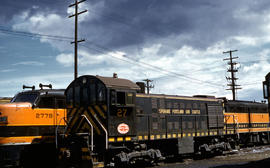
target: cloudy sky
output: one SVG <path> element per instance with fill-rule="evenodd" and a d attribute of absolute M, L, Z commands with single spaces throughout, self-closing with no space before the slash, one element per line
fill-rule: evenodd
<path fill-rule="evenodd" d="M 243 88 L 237 92 L 237 99 L 262 101 L 262 82 L 265 76 L 270 70 L 270 0 L 175 0 L 119 0 L 115 1 L 109 0 L 87 0 L 79 5 L 79 11 L 87 9 L 89 11 L 79 16 L 79 39 L 87 40 L 79 45 L 79 76 L 87 74 L 106 76 L 111 76 L 115 72 L 121 78 L 127 78 L 135 82 L 148 78 L 153 80 L 154 88 L 151 93 L 162 93 L 188 96 L 201 94 L 214 95 L 218 97 L 225 96 L 231 100 L 231 92 L 227 90 L 227 81 L 225 77 L 231 75 L 226 72 L 228 67 L 227 62 L 222 60 L 230 55 L 222 52 L 237 49 L 233 56 L 237 56 L 239 72 L 235 75 L 240 79 L 236 82 Z M 74 2 L 70 0 L 29 0 L 25 1 L 17 0 L 1 0 L 0 17 L 0 97 L 11 96 L 22 90 L 22 84 L 34 85 L 51 83 L 54 88 L 66 88 L 74 78 L 73 69 L 73 47 L 70 43 L 74 35 L 74 18 L 67 18 L 74 13 L 74 8 L 67 7 Z"/>

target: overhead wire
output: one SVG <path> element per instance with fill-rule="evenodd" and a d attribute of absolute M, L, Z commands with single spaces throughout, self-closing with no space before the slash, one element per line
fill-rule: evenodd
<path fill-rule="evenodd" d="M 188 80 L 192 80 L 194 83 L 194 81 L 196 82 L 203 83 L 214 86 L 219 86 L 219 87 L 222 85 L 218 84 L 212 82 L 200 80 L 186 75 L 171 71 L 165 69 L 157 66 L 155 66 L 151 64 L 143 62 L 133 58 L 126 55 L 123 55 L 123 57 L 124 57 L 138 64 L 138 63 L 142 65 L 146 65 L 143 67 L 154 69 L 160 72 L 167 72 L 165 73 L 170 74 L 177 77 L 184 78 Z M 103 47 L 93 43 L 89 43 L 92 45 L 96 45 L 95 46 L 101 49 L 105 52 L 112 52 L 112 50 L 105 47 Z"/>
<path fill-rule="evenodd" d="M 205 81 L 194 78 L 187 75 L 181 74 L 176 72 L 170 71 L 160 67 L 152 65 L 148 63 L 143 62 L 130 57 L 126 55 L 123 57 L 127 59 L 122 59 L 111 54 L 110 55 L 119 60 L 134 64 L 134 63 L 140 66 L 144 65 L 144 67 L 149 69 L 149 68 L 156 71 L 166 73 L 166 75 L 175 76 L 179 78 L 189 80 L 197 83 L 206 84 L 218 87 L 225 87 L 221 85 L 213 82 Z M 1 28 L 4 26 L 0 26 L 0 30 L 2 32 L 4 32 L 8 34 L 15 35 L 30 37 L 45 38 L 53 40 L 68 41 L 74 39 L 71 37 L 61 36 L 44 34 L 36 33 L 32 33 L 20 31 L 10 30 Z M 92 42 L 87 42 L 90 44 L 95 46 L 97 48 L 92 48 L 88 47 L 88 49 L 93 49 L 99 52 L 108 54 L 108 52 L 116 52 L 108 48 L 95 44 Z M 87 48 L 87 46 L 83 45 L 81 46 L 83 46 Z M 128 59 L 129 61 L 125 60 Z"/>

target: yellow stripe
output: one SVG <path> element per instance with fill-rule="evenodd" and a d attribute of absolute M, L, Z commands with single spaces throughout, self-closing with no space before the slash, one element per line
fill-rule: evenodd
<path fill-rule="evenodd" d="M 69 126 L 73 127 L 75 123 L 80 117 L 78 114 L 84 109 L 82 107 L 78 110 L 77 115 L 71 117 L 74 118 L 72 122 L 73 123 L 69 123 Z"/>
<path fill-rule="evenodd" d="M 91 157 L 87 155 L 86 156 L 82 156 L 82 160 L 91 160 Z"/>
<path fill-rule="evenodd" d="M 131 141 L 131 137 L 125 137 L 125 141 Z"/>
<path fill-rule="evenodd" d="M 109 140 L 107 141 L 111 142 L 115 142 L 115 138 L 109 138 Z"/>
<path fill-rule="evenodd" d="M 38 139 L 45 138 L 41 136 L 26 136 L 24 137 L 0 137 L 0 145 L 12 144 L 23 143 L 31 143 L 34 141 L 32 140 Z M 52 136 L 47 136 L 50 137 Z"/>
<path fill-rule="evenodd" d="M 107 111 L 107 107 L 108 106 L 104 105 L 102 107 L 105 112 Z"/>
<path fill-rule="evenodd" d="M 77 109 L 78 108 L 73 108 L 68 116 L 71 116 L 69 117 L 73 116 Z"/>
<path fill-rule="evenodd" d="M 105 119 L 106 119 L 106 117 L 98 105 L 95 105 L 94 107 L 101 116 Z"/>
<path fill-rule="evenodd" d="M 100 130 L 99 129 L 92 119 L 89 115 L 88 113 L 85 113 L 86 116 L 89 120 L 99 135 L 101 134 Z"/>
<path fill-rule="evenodd" d="M 90 150 L 87 148 L 81 148 L 81 151 L 84 152 L 88 152 Z"/>
<path fill-rule="evenodd" d="M 117 141 L 121 142 L 122 140 L 123 142 L 123 137 L 117 137 Z"/>

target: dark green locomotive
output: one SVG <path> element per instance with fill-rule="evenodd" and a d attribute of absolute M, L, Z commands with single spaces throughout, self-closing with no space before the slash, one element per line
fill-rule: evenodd
<path fill-rule="evenodd" d="M 97 165 L 101 163 L 108 166 L 137 164 L 138 162 L 157 163 L 165 157 L 194 153 L 198 154 L 215 152 L 230 149 L 236 136 L 236 131 L 232 129 L 228 131 L 225 127 L 222 100 L 209 96 L 196 96 L 192 97 L 182 96 L 175 96 L 156 94 L 144 94 L 138 85 L 128 80 L 115 77 L 87 76 L 81 76 L 72 82 L 66 90 L 67 104 L 68 109 L 67 116 L 67 126 L 66 130 L 63 134 L 65 138 L 59 144 L 62 154 L 60 160 L 71 160 L 72 164 Z M 66 161 L 63 163 L 68 164 Z"/>

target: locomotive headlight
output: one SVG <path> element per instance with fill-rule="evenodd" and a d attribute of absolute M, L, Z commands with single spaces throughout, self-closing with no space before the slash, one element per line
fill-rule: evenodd
<path fill-rule="evenodd" d="M 3 116 L 1 117 L 0 118 L 0 124 L 4 124 L 8 122 L 8 117 L 7 116 Z"/>

